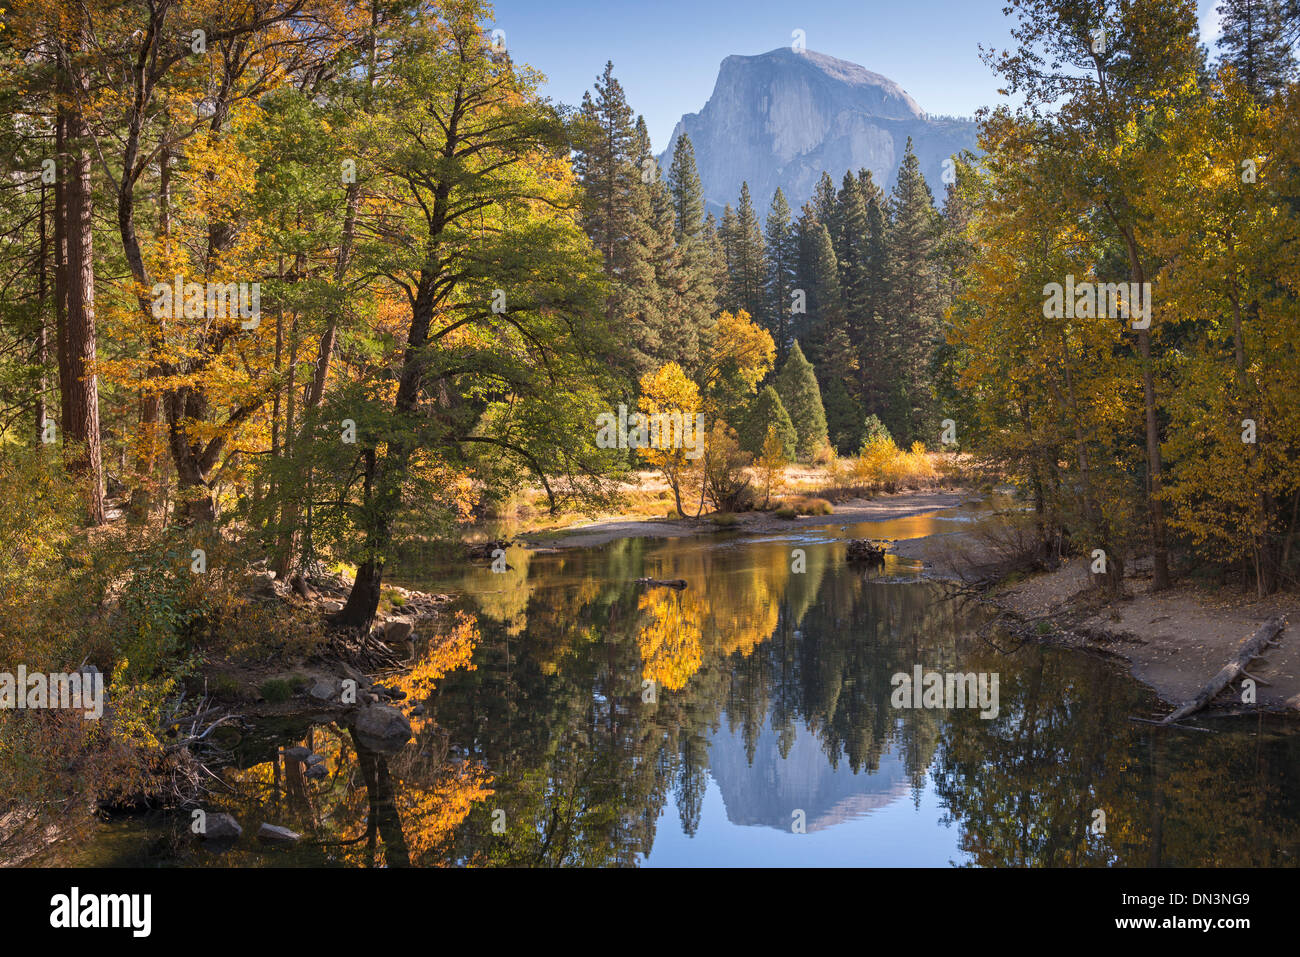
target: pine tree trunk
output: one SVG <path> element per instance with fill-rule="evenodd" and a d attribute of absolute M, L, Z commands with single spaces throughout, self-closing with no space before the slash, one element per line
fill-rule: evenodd
<path fill-rule="evenodd" d="M 63 341 L 66 357 L 60 368 L 64 375 L 61 386 L 65 399 L 64 442 L 77 446 L 69 466 L 85 478 L 89 521 L 97 526 L 105 521 L 97 381 L 94 366 L 96 358 L 91 166 L 87 125 L 73 104 L 86 92 L 85 76 L 70 73 L 65 63 L 59 77 L 66 99 L 61 107 L 58 178 L 61 185 L 61 203 L 57 215 L 61 219 L 64 257 L 55 279 L 63 278 L 59 294 L 63 307 Z"/>

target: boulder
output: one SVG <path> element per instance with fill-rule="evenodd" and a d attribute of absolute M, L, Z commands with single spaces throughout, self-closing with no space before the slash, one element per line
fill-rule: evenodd
<path fill-rule="evenodd" d="M 383 754 L 390 754 L 398 752 L 412 738 L 412 729 L 408 719 L 400 710 L 384 704 L 372 704 L 360 710 L 355 720 L 354 729 L 359 744 L 367 749 Z"/>
<path fill-rule="evenodd" d="M 311 698 L 322 702 L 335 700 L 338 695 L 338 687 L 336 682 L 317 681 L 310 690 L 309 694 Z"/>
<path fill-rule="evenodd" d="M 242 828 L 232 815 L 225 813 L 208 813 L 205 817 L 204 831 L 199 835 L 202 840 L 214 842 L 232 842 L 238 839 L 242 834 Z"/>
<path fill-rule="evenodd" d="M 301 839 L 301 835 L 287 828 L 263 822 L 258 829 L 256 836 L 261 843 L 280 844 L 295 843 Z"/>
<path fill-rule="evenodd" d="M 850 540 L 846 550 L 846 560 L 850 562 L 863 562 L 871 564 L 882 564 L 888 545 L 882 542 L 876 542 L 866 539 Z"/>
<path fill-rule="evenodd" d="M 394 618 L 386 623 L 384 631 L 384 640 L 389 643 L 401 643 L 407 640 L 412 636 L 414 629 L 414 623 L 408 619 Z"/>

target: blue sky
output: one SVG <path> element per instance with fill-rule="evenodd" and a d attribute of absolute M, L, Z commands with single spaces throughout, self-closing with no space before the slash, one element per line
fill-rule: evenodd
<path fill-rule="evenodd" d="M 790 44 L 794 29 L 804 30 L 808 48 L 857 63 L 897 81 L 930 113 L 968 116 L 996 99 L 997 80 L 979 59 L 978 45 L 1005 47 L 1010 43 L 1009 24 L 1002 14 L 1002 0 L 731 0 L 496 0 L 494 20 L 516 61 L 531 64 L 549 77 L 544 92 L 558 102 L 577 103 L 610 58 L 634 110 L 645 115 L 655 149 L 662 151 L 680 115 L 700 110 L 711 93 L 721 59 L 730 54 L 752 55 Z M 1217 34 L 1215 7 L 1221 0 L 1198 0 L 1204 39 Z"/>

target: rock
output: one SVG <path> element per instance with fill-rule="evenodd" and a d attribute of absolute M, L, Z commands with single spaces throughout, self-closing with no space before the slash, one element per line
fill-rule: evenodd
<path fill-rule="evenodd" d="M 301 839 L 301 835 L 287 828 L 263 822 L 258 829 L 256 836 L 261 843 L 276 844 L 295 843 Z"/>
<path fill-rule="evenodd" d="M 407 619 L 395 618 L 388 621 L 385 626 L 384 640 L 389 643 L 401 643 L 410 638 L 414 630 L 414 623 Z"/>
<path fill-rule="evenodd" d="M 252 577 L 253 587 L 253 594 L 266 597 L 278 597 L 278 592 L 276 586 L 276 577 L 274 572 L 267 571 L 256 574 Z"/>
<path fill-rule="evenodd" d="M 850 562 L 863 562 L 871 564 L 883 564 L 887 547 L 886 543 L 875 542 L 865 539 L 859 540 L 850 540 L 846 549 L 846 560 Z"/>
<path fill-rule="evenodd" d="M 242 828 L 232 815 L 225 813 L 209 813 L 205 815 L 204 831 L 199 835 L 202 840 L 214 842 L 232 842 L 238 839 L 242 834 Z"/>
<path fill-rule="evenodd" d="M 931 118 L 897 82 L 859 66 L 809 49 L 797 52 L 789 45 L 754 56 L 727 56 L 721 63 L 712 94 L 700 112 L 683 115 L 658 162 L 667 169 L 680 134 L 690 135 L 708 210 L 719 212 L 723 203 L 735 203 L 744 180 L 757 204 L 766 204 L 779 185 L 795 210 L 810 198 L 823 170 L 838 184 L 845 170 L 871 169 L 876 183 L 887 191 L 892 184 L 909 136 L 927 182 L 939 182 L 945 159 L 965 148 L 976 149 L 977 126 L 969 120 Z"/>
<path fill-rule="evenodd" d="M 324 601 L 320 603 L 321 609 L 326 612 L 333 613 L 341 611 L 344 606 L 342 602 L 336 601 Z"/>
<path fill-rule="evenodd" d="M 504 541 L 490 541 L 488 542 L 467 546 L 466 551 L 467 557 L 472 560 L 489 560 L 493 558 L 493 552 L 499 549 L 504 551 L 509 547 L 509 543 Z"/>
<path fill-rule="evenodd" d="M 402 712 L 388 705 L 372 704 L 360 711 L 356 716 L 354 728 L 359 743 L 364 747 L 376 752 L 386 754 L 396 753 L 412 738 L 412 731 L 410 722 Z"/>
<path fill-rule="evenodd" d="M 294 746 L 281 751 L 286 759 L 300 762 L 307 759 L 311 753 L 308 748 L 301 746 Z"/>
<path fill-rule="evenodd" d="M 337 682 L 333 682 L 317 681 L 309 691 L 310 698 L 320 701 L 334 701 L 338 694 Z"/>

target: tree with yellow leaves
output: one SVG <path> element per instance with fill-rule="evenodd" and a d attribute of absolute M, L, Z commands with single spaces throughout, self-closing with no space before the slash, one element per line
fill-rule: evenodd
<path fill-rule="evenodd" d="M 681 490 L 699 458 L 703 455 L 707 439 L 703 428 L 703 415 L 699 390 L 676 362 L 670 362 L 642 377 L 640 384 L 641 433 L 637 438 L 639 455 L 653 467 L 661 471 L 673 492 L 678 516 L 685 516 Z"/>

